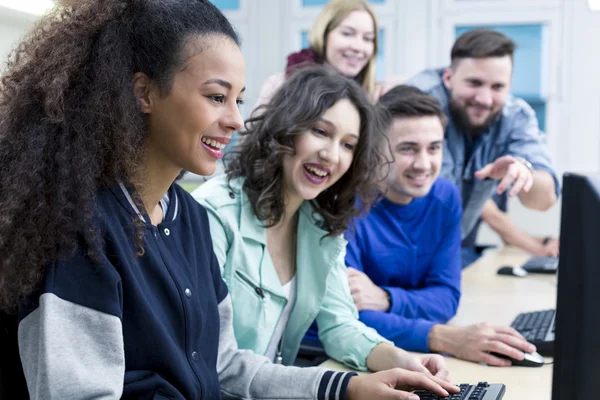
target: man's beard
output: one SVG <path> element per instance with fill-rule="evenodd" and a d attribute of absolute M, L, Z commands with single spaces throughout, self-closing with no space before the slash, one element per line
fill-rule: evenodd
<path fill-rule="evenodd" d="M 469 133 L 473 136 L 477 136 L 485 131 L 494 123 L 501 112 L 502 108 L 495 112 L 490 114 L 486 120 L 482 124 L 474 125 L 471 123 L 465 107 L 463 107 L 451 97 L 449 107 L 449 111 L 455 124 L 459 130 Z"/>

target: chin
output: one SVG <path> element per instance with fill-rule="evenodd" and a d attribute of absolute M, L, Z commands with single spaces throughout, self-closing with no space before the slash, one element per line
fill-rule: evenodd
<path fill-rule="evenodd" d="M 411 191 L 410 196 L 414 198 L 421 198 L 427 196 L 431 189 L 431 185 L 426 185 L 428 186 L 417 187 L 412 190 Z"/>
<path fill-rule="evenodd" d="M 338 71 L 339 73 L 344 76 L 348 78 L 353 78 L 357 76 L 360 71 L 361 70 L 356 71 L 355 68 L 349 67 L 344 67 L 346 68 L 338 69 Z"/>
<path fill-rule="evenodd" d="M 186 168 L 187 171 L 202 176 L 209 176 L 215 173 L 216 169 L 216 164 L 212 165 L 199 165 L 201 166 L 195 165 L 189 169 Z"/>
<path fill-rule="evenodd" d="M 322 191 L 312 190 L 311 189 L 303 190 L 302 189 L 297 192 L 302 199 L 307 201 L 314 200 L 321 192 Z"/>
<path fill-rule="evenodd" d="M 304 193 L 301 195 L 302 199 L 306 201 L 310 201 L 316 199 L 321 192 L 317 192 L 319 193 Z"/>

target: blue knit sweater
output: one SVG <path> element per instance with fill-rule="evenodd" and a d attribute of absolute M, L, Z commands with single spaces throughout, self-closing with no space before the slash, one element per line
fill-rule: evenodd
<path fill-rule="evenodd" d="M 388 291 L 391 297 L 391 309 L 387 312 L 368 310 L 360 312 L 360 318 L 365 324 L 374 328 L 383 336 L 392 341 L 399 347 L 409 350 L 425 352 L 429 351 L 428 336 L 433 325 L 446 322 L 456 314 L 460 296 L 461 259 L 460 255 L 461 235 L 461 198 L 457 187 L 448 180 L 439 177 L 426 197 L 415 199 L 408 205 L 398 205 L 384 199 L 374 206 L 366 217 L 355 221 L 355 234 L 351 230 L 345 234 L 349 242 L 347 249 L 346 264 L 366 273 L 375 284 Z"/>

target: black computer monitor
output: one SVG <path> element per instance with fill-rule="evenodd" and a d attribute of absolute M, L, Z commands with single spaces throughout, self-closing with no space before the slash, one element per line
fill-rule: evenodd
<path fill-rule="evenodd" d="M 600 379 L 600 176 L 565 174 L 563 180 L 561 225 L 555 341 L 552 400 L 568 400 L 599 398 L 597 384 Z"/>

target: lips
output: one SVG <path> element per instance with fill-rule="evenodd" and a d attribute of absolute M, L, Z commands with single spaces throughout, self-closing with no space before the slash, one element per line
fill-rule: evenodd
<path fill-rule="evenodd" d="M 305 176 L 311 183 L 316 184 L 320 184 L 326 181 L 329 176 L 331 172 L 330 170 L 318 164 L 308 163 L 303 165 L 303 171 Z"/>
<path fill-rule="evenodd" d="M 408 174 L 404 176 L 412 183 L 417 186 L 422 186 L 426 185 L 429 181 L 431 175 L 427 174 L 428 175 L 410 175 Z"/>
<path fill-rule="evenodd" d="M 364 60 L 362 57 L 361 57 L 342 55 L 343 60 L 349 65 L 353 67 L 359 67 L 363 64 Z"/>
<path fill-rule="evenodd" d="M 230 143 L 231 138 L 221 137 L 213 137 L 215 138 L 207 137 L 201 137 L 201 143 L 204 149 L 212 156 L 217 159 L 224 157 L 222 151 L 226 146 L 226 145 Z"/>

